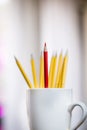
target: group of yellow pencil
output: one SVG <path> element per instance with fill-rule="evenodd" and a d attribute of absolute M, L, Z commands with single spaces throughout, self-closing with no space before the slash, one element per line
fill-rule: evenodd
<path fill-rule="evenodd" d="M 64 88 L 65 84 L 67 70 L 68 60 L 68 54 L 66 53 L 64 57 L 62 53 L 62 51 L 59 56 L 57 54 L 53 55 L 52 55 L 50 63 L 49 71 L 48 76 L 48 86 L 47 88 Z M 46 88 L 45 86 L 45 84 L 44 79 L 45 81 L 44 72 L 45 72 L 44 69 L 44 57 L 43 52 L 41 52 L 40 59 L 40 67 L 39 82 L 38 80 L 36 70 L 35 61 L 33 55 L 31 55 L 31 65 L 33 80 L 33 86 L 29 79 L 23 68 L 21 64 L 17 59 L 15 56 L 15 59 L 16 63 L 25 80 L 28 85 L 29 88 Z"/>
<path fill-rule="evenodd" d="M 65 84 L 67 70 L 68 60 L 68 54 L 67 52 L 63 58 L 63 56 L 62 51 L 59 56 L 58 58 L 57 54 L 52 56 L 50 65 L 49 74 L 49 88 L 51 85 L 52 89 L 53 87 L 58 88 L 64 88 Z"/>

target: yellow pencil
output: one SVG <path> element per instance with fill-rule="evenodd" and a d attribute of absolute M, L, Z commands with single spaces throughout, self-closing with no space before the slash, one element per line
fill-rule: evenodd
<path fill-rule="evenodd" d="M 31 56 L 31 65 L 33 78 L 35 88 L 38 88 L 38 84 L 36 72 L 36 69 L 34 59 L 32 54 Z"/>
<path fill-rule="evenodd" d="M 23 68 L 22 67 L 21 63 L 18 61 L 16 57 L 14 57 L 17 65 L 25 80 L 28 85 L 29 88 L 32 88 L 32 85 L 29 79 L 28 78 L 28 77 L 25 72 Z"/>
<path fill-rule="evenodd" d="M 40 82 L 40 88 L 44 88 L 44 60 L 43 53 L 41 51 L 40 62 L 40 78 L 39 76 Z"/>
<path fill-rule="evenodd" d="M 56 69 L 57 57 L 57 53 L 54 57 L 53 68 L 52 69 L 52 73 L 51 86 L 52 88 L 55 87 L 55 77 Z"/>
<path fill-rule="evenodd" d="M 61 84 L 61 88 L 64 88 L 65 84 L 66 76 L 67 71 L 68 59 L 68 52 L 67 52 L 64 58 L 62 70 L 62 77 Z"/>
<path fill-rule="evenodd" d="M 51 87 L 52 75 L 53 66 L 54 58 L 54 54 L 51 58 L 50 67 L 49 72 L 48 85 L 49 89 Z"/>
<path fill-rule="evenodd" d="M 62 53 L 61 51 L 58 62 L 58 67 L 56 79 L 55 87 L 58 88 L 59 87 L 59 83 L 61 79 L 61 74 L 62 70 L 63 58 Z"/>

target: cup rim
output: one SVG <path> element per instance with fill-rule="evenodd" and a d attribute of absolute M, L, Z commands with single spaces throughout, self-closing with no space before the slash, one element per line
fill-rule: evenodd
<path fill-rule="evenodd" d="M 50 91 L 54 90 L 61 91 L 66 91 L 64 90 L 69 91 L 67 90 L 71 91 L 70 90 L 72 91 L 72 88 L 28 88 L 27 91 L 35 91 L 39 90 L 42 91 L 42 90 L 46 91 L 50 90 Z"/>

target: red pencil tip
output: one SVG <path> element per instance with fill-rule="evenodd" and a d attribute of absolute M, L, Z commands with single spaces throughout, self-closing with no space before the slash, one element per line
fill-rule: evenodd
<path fill-rule="evenodd" d="M 46 41 L 44 45 L 46 48 Z"/>
<path fill-rule="evenodd" d="M 47 47 L 45 42 L 44 47 L 44 51 L 47 51 Z"/>

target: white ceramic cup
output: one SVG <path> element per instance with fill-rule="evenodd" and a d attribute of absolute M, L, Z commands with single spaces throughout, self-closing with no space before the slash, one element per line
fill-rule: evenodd
<path fill-rule="evenodd" d="M 72 98 L 73 100 L 72 94 L 72 90 L 70 89 L 64 89 L 52 88 L 40 89 L 36 88 L 38 89 L 28 89 L 27 92 L 27 109 L 29 122 L 30 130 L 76 130 L 85 120 L 87 116 L 87 108 L 85 104 L 81 102 L 73 103 Z M 77 106 L 80 107 L 82 111 L 82 117 L 79 122 L 78 122 L 76 126 L 73 126 L 73 128 L 71 128 L 71 123 L 72 113 L 73 109 Z"/>

